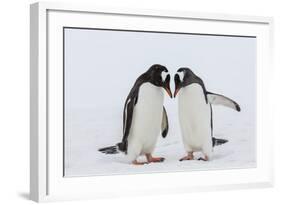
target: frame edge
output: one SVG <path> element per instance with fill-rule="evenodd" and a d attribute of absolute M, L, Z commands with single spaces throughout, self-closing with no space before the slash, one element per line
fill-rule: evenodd
<path fill-rule="evenodd" d="M 34 201 L 39 201 L 39 190 L 38 155 L 38 39 L 39 35 L 38 33 L 39 23 L 38 19 L 39 9 L 39 4 L 35 3 L 30 5 L 30 195 L 30 199 Z"/>
<path fill-rule="evenodd" d="M 46 145 L 47 135 L 42 136 L 42 132 L 46 131 L 46 120 L 47 114 L 41 111 L 47 108 L 46 101 L 48 100 L 46 95 L 46 87 L 42 87 L 42 84 L 47 83 L 46 65 L 43 70 L 40 70 L 46 59 L 46 41 L 47 37 L 41 33 L 46 31 L 46 14 L 48 9 L 52 10 L 53 9 L 70 10 L 77 7 L 79 11 L 87 10 L 86 7 L 80 7 L 76 5 L 66 6 L 68 5 L 48 2 L 38 2 L 30 5 L 30 199 L 37 202 L 46 201 L 48 194 L 47 171 L 48 167 L 47 165 L 46 146 L 42 147 L 45 142 Z M 181 16 L 186 16 L 188 12 L 192 16 L 196 14 L 207 19 L 214 19 L 213 15 L 220 15 L 220 20 L 225 19 L 236 19 L 232 16 L 241 16 L 235 20 L 242 21 L 241 18 L 250 18 L 249 22 L 259 22 L 269 24 L 271 31 L 271 41 L 273 41 L 274 18 L 270 17 L 251 16 L 222 14 L 193 12 L 175 11 L 182 14 Z M 274 171 L 272 178 L 267 182 L 261 184 L 261 188 L 270 187 L 274 187 Z M 145 16 L 152 12 L 149 10 L 137 10 L 139 14 Z M 128 14 L 129 15 L 133 13 L 126 10 L 116 9 L 118 13 Z M 170 11 L 168 17 L 173 17 L 174 11 Z M 111 13 L 111 9 L 107 10 L 103 8 L 102 11 Z M 157 11 L 155 14 L 162 15 L 161 11 Z M 45 75 L 45 79 L 42 83 L 42 76 Z M 45 93 L 41 93 L 42 89 L 45 89 Z M 127 9 L 131 11 L 135 9 Z M 45 52 L 41 51 L 45 48 Z M 272 59 L 270 63 L 274 63 Z M 44 104 L 40 104 L 43 100 Z M 272 69 L 275 66 L 271 66 Z"/>
<path fill-rule="evenodd" d="M 45 7 L 49 10 L 57 10 L 69 12 L 77 12 L 98 13 L 102 13 L 122 15 L 143 16 L 149 16 L 171 18 L 180 18 L 189 19 L 208 20 L 218 21 L 237 22 L 242 22 L 255 23 L 268 24 L 272 22 L 272 17 L 264 16 L 237 14 L 219 13 L 194 11 L 182 10 L 160 10 L 145 8 L 137 9 L 133 7 L 116 7 L 102 6 L 99 4 L 89 3 L 85 3 L 66 2 L 64 1 L 60 2 L 42 1 L 38 4 Z"/>
<path fill-rule="evenodd" d="M 46 8 L 40 3 L 38 2 L 30 5 L 30 192 L 29 199 L 36 202 L 43 201 L 48 194 L 47 163 L 47 128 L 47 81 L 46 58 L 46 24 L 47 26 L 46 17 Z"/>

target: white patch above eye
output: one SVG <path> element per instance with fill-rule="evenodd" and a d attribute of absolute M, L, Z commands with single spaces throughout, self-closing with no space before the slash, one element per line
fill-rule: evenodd
<path fill-rule="evenodd" d="M 177 72 L 177 73 L 179 76 L 181 83 L 183 80 L 184 76 L 184 72 Z"/>
<path fill-rule="evenodd" d="M 164 70 L 161 74 L 162 81 L 164 82 L 166 78 L 169 73 L 168 72 L 164 72 Z"/>

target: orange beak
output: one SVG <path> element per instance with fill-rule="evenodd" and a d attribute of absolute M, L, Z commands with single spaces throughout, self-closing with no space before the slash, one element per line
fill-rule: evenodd
<path fill-rule="evenodd" d="M 175 98 L 180 89 L 181 88 L 176 88 L 174 94 L 174 98 Z"/>
<path fill-rule="evenodd" d="M 172 98 L 172 93 L 169 87 L 166 87 L 165 89 L 169 96 Z"/>
<path fill-rule="evenodd" d="M 170 89 L 170 75 L 168 74 L 163 85 L 163 87 L 171 98 L 172 98 L 172 93 Z"/>

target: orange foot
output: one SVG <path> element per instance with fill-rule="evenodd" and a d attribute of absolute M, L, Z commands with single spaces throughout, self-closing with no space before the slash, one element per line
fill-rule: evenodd
<path fill-rule="evenodd" d="M 194 158 L 193 153 L 191 152 L 189 153 L 188 154 L 188 155 L 180 159 L 179 161 L 189 160 L 193 160 Z"/>
<path fill-rule="evenodd" d="M 197 160 L 208 161 L 209 160 L 208 156 L 205 155 L 203 158 L 201 157 Z"/>
<path fill-rule="evenodd" d="M 161 157 L 152 157 L 152 155 L 150 154 L 146 154 L 146 156 L 148 163 L 157 162 L 162 162 L 166 159 L 165 158 Z"/>
<path fill-rule="evenodd" d="M 146 162 L 139 162 L 136 160 L 135 160 L 131 163 L 134 165 L 143 165 L 148 163 Z"/>

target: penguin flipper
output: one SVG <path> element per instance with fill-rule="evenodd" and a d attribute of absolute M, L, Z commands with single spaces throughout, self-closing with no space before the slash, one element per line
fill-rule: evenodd
<path fill-rule="evenodd" d="M 161 131 L 162 136 L 164 139 L 167 135 L 169 129 L 169 125 L 167 113 L 165 108 L 163 105 L 163 112 L 162 116 Z"/>
<path fill-rule="evenodd" d="M 123 114 L 123 135 L 122 142 L 118 143 L 117 145 L 119 150 L 123 152 L 127 152 L 127 145 L 128 137 L 129 135 L 132 122 L 133 116 L 134 107 L 136 103 L 137 99 L 136 95 L 135 97 L 131 98 L 128 98 L 126 101 Z"/>
<path fill-rule="evenodd" d="M 210 92 L 205 93 L 207 94 L 207 98 L 209 103 L 211 104 L 218 105 L 222 105 L 233 109 L 239 112 L 241 111 L 241 109 L 238 103 L 237 103 L 233 100 L 225 96 L 218 94 Z"/>

